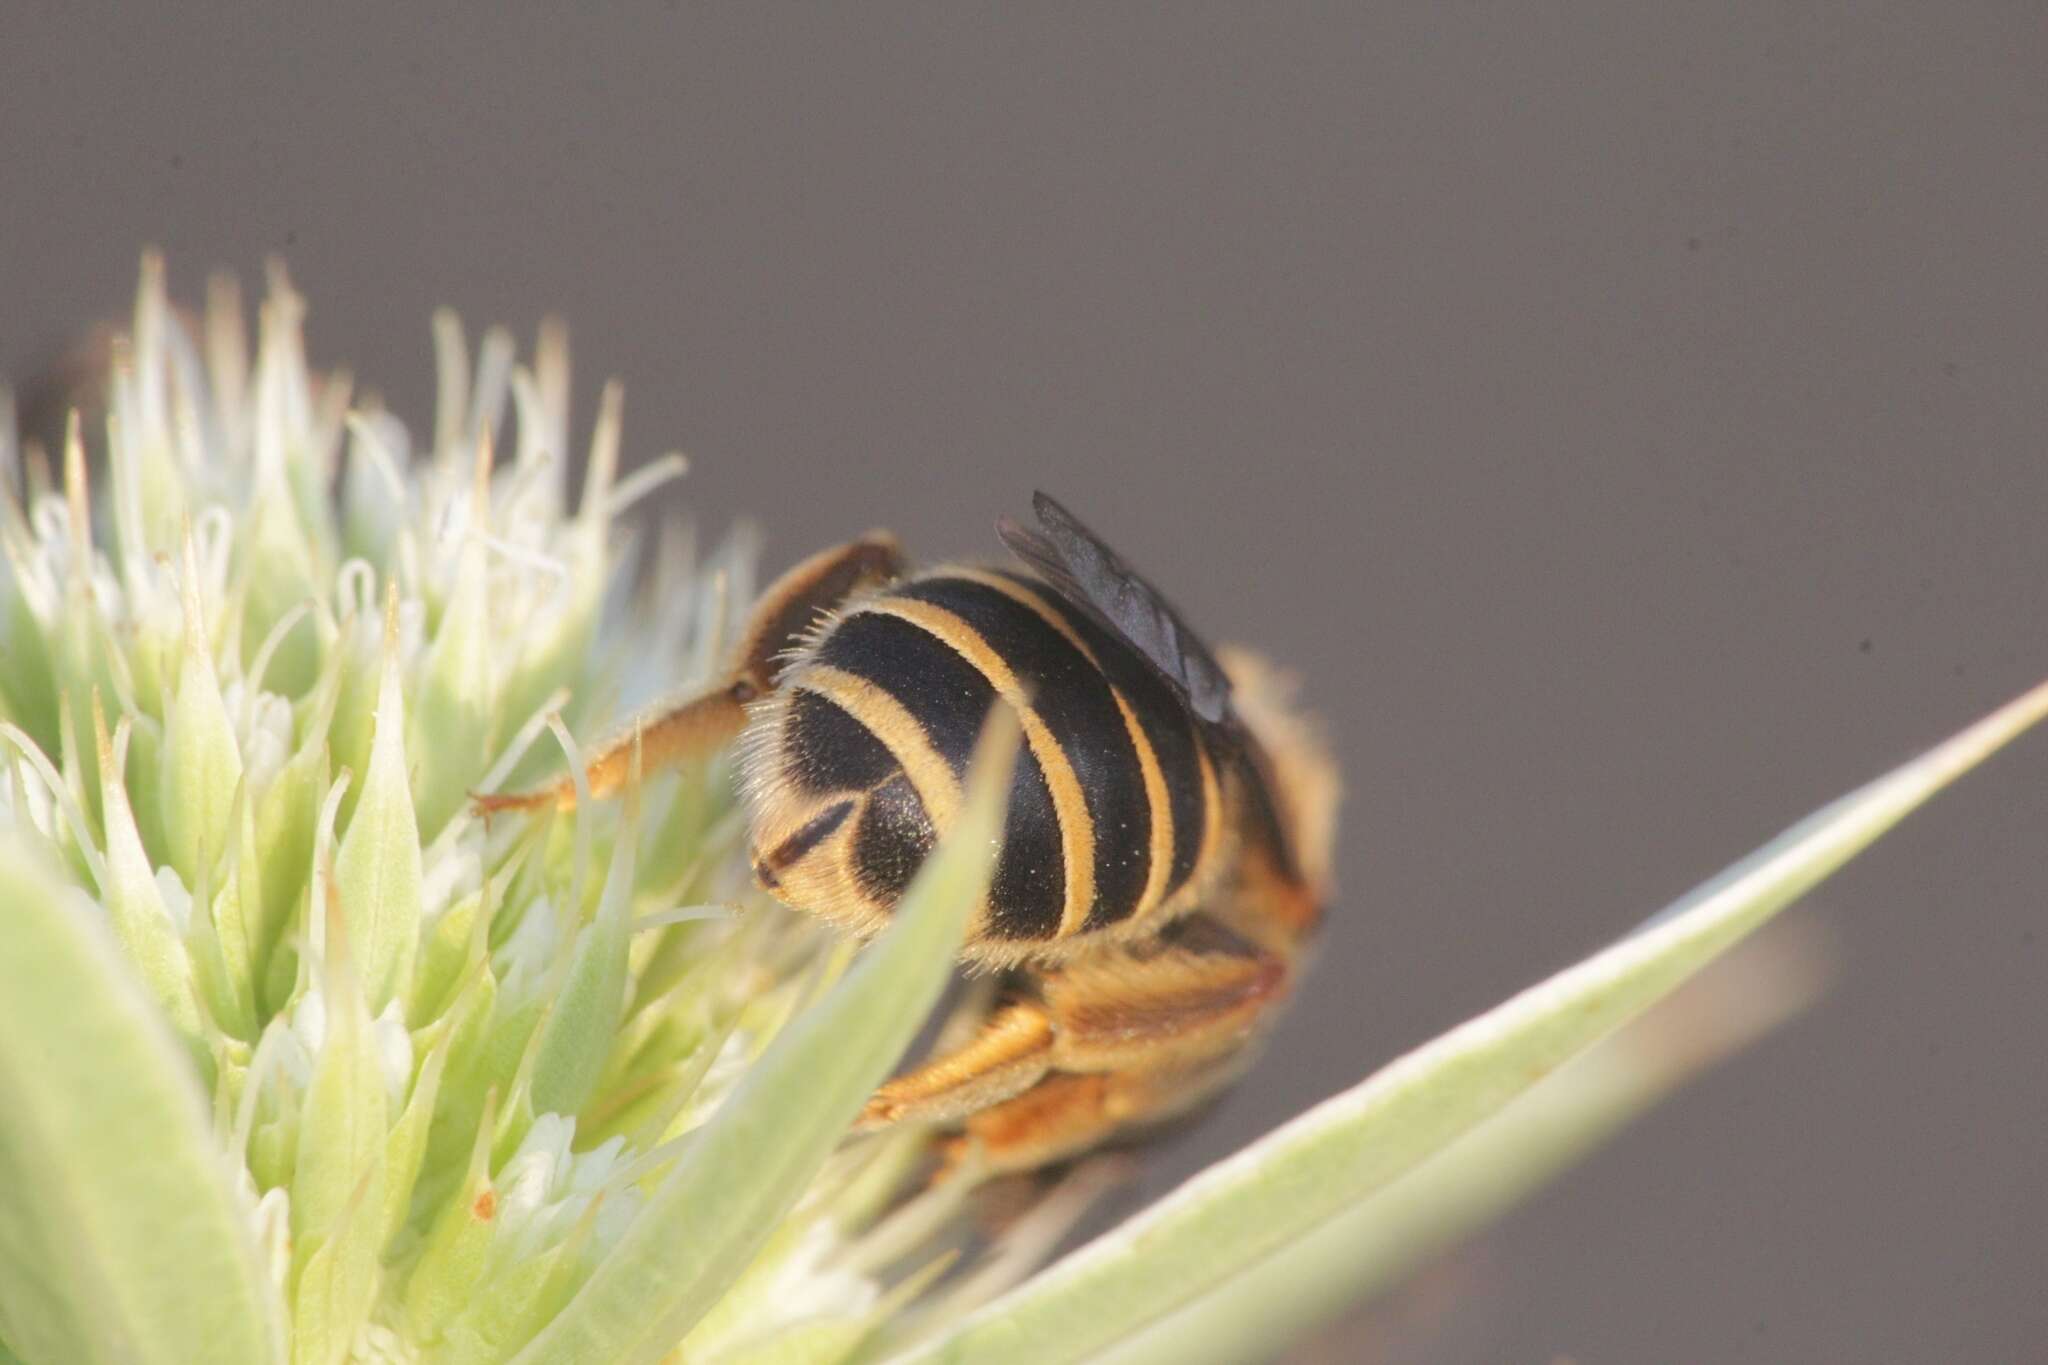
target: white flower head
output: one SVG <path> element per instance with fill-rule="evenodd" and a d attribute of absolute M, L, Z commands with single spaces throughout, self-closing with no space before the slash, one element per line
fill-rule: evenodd
<path fill-rule="evenodd" d="M 641 700 L 700 687 L 723 667 L 753 591 L 753 538 L 741 534 L 703 551 L 673 528 L 643 546 L 620 518 L 684 467 L 667 455 L 622 476 L 621 391 L 606 388 L 572 496 L 567 338 L 549 323 L 529 365 L 499 328 L 472 351 L 452 314 L 434 318 L 438 411 L 421 437 L 304 358 L 302 300 L 273 268 L 252 349 L 237 289 L 217 281 L 196 328 L 170 307 L 161 262 L 147 259 L 131 336 L 115 346 L 102 427 L 86 426 L 54 462 L 0 438 L 0 465 L 26 471 L 29 488 L 0 504 L 0 837 L 24 840 L 72 880 L 67 899 L 108 925 L 175 1039 L 213 1125 L 292 1359 L 504 1358 L 545 1329 L 660 1201 L 700 1130 L 726 1111 L 798 1014 L 847 968 L 849 948 L 811 919 L 767 906 L 752 889 L 727 757 L 644 778 L 628 799 L 535 818 L 481 819 L 471 795 L 536 782 Z M 851 1264 L 846 1252 L 917 1173 L 861 1145 L 724 1253 L 751 1259 L 746 1286 L 704 1322 L 725 1343 L 769 1344 L 798 1327 L 860 1333 L 908 1272 Z M 916 1133 L 886 1150 L 922 1152 Z"/>

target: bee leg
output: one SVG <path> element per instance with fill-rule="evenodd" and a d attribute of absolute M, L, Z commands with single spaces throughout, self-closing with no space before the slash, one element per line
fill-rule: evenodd
<path fill-rule="evenodd" d="M 1157 1068 L 1204 1060 L 1237 1047 L 1286 992 L 1293 972 L 1287 959 L 1247 939 L 1207 913 L 1195 913 L 1165 926 L 1156 938 L 1087 954 L 1042 973 L 1040 987 L 1058 1036 L 1051 1065 L 1061 1072 L 1086 1072 Z"/>
<path fill-rule="evenodd" d="M 964 1132 L 947 1140 L 940 1149 L 942 1175 L 966 1164 L 972 1154 L 974 1169 L 985 1175 L 999 1175 L 1033 1169 L 1082 1154 L 1132 1130 L 1164 1122 L 1206 1100 L 1237 1073 L 1232 1058 L 1206 1065 L 1094 1073 L 1053 1073 L 1025 1093 L 969 1116 Z"/>
<path fill-rule="evenodd" d="M 746 722 L 746 704 L 772 691 L 780 679 L 784 655 L 823 614 L 864 588 L 896 578 L 904 568 L 900 548 L 892 535 L 879 531 L 808 557 L 776 580 L 753 608 L 727 679 L 702 694 L 639 718 L 603 745 L 587 765 L 586 780 L 593 798 L 614 795 L 629 779 L 637 755 L 643 774 L 653 773 L 703 755 L 736 737 Z M 474 808 L 481 813 L 544 808 L 573 809 L 577 798 L 574 780 L 567 776 L 526 792 L 473 795 Z"/>
<path fill-rule="evenodd" d="M 630 778 L 637 748 L 642 776 L 676 766 L 735 738 L 746 722 L 745 704 L 755 693 L 743 679 L 634 720 L 621 736 L 607 740 L 586 764 L 585 779 L 593 799 L 614 795 Z M 551 807 L 569 811 L 578 803 L 575 779 L 566 774 L 539 787 L 512 793 L 472 793 L 472 809 L 487 816 L 506 811 L 528 811 Z"/>
<path fill-rule="evenodd" d="M 1034 1001 L 1020 1001 L 999 1006 L 965 1045 L 883 1085 L 870 1100 L 858 1123 L 865 1130 L 903 1121 L 952 1122 L 1029 1090 L 1047 1074 L 1054 1042 L 1054 1028 L 1043 1007 Z"/>
<path fill-rule="evenodd" d="M 1199 913 L 1175 922 L 1150 941 L 1099 949 L 1036 974 L 1037 999 L 999 1008 L 969 1044 L 881 1087 L 863 1115 L 863 1127 L 908 1120 L 939 1122 L 965 1120 L 967 1142 L 979 1144 L 994 1170 L 1021 1169 L 1089 1148 L 1121 1128 L 1170 1116 L 1212 1092 L 1235 1071 L 1244 1043 L 1291 982 L 1289 961 Z"/>
<path fill-rule="evenodd" d="M 978 1147 L 982 1169 L 998 1172 L 1030 1168 L 1080 1153 L 1130 1129 L 1163 1121 L 1206 1099 L 1236 1074 L 1246 1058 L 1245 1044 L 1292 983 L 1290 960 L 1251 941 L 1207 914 L 1195 914 L 1168 925 L 1152 940 L 1097 951 L 1043 973 L 1039 986 L 1055 1031 L 1050 1074 L 1031 1090 L 970 1115 L 950 1157 Z"/>

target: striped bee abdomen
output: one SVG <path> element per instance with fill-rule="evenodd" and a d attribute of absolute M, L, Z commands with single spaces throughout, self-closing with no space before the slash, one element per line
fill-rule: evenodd
<path fill-rule="evenodd" d="M 1118 698 L 1127 706 L 1160 777 L 1156 790 L 1164 795 L 1171 850 L 1162 894 L 1169 897 L 1186 884 L 1209 849 L 1220 812 L 1214 764 L 1202 745 L 1196 722 L 1185 702 L 1129 645 L 1024 573 L 1006 570 L 990 577 L 1012 585 L 1010 589 L 1059 621 L 1089 649 Z"/>
<path fill-rule="evenodd" d="M 1065 897 L 1066 882 L 1058 818 L 1050 788 L 1036 756 L 1028 751 L 1020 755 L 1013 780 L 1004 838 L 989 893 L 989 920 L 982 932 L 993 938 L 1025 942 L 1045 940 L 1058 934 Z"/>
<path fill-rule="evenodd" d="M 923 747 L 944 764 L 945 772 L 924 772 L 921 789 L 955 791 L 997 693 L 996 686 L 948 641 L 913 622 L 880 610 L 861 610 L 841 620 L 817 642 L 806 663 L 862 680 L 894 703 L 893 708 L 861 706 L 861 719 L 914 768 Z M 1003 843 L 990 894 L 989 917 L 982 933 L 995 938 L 1038 942 L 1058 936 L 1066 897 L 1060 826 L 1054 800 L 1036 755 L 1026 754 L 1015 774 Z M 884 882 L 857 864 L 855 871 L 865 886 L 878 891 Z"/>
<path fill-rule="evenodd" d="M 879 903 L 894 904 L 934 846 L 936 835 L 924 806 L 905 775 L 899 772 L 870 793 L 859 818 L 852 844 L 852 868 L 863 889 Z"/>
<path fill-rule="evenodd" d="M 1112 688 L 1093 658 L 1029 603 L 986 581 L 943 573 L 906 584 L 891 596 L 939 609 L 919 617 L 972 652 L 985 650 L 1001 661 L 1072 774 L 1080 807 L 1059 813 L 1063 828 L 1071 821 L 1087 825 L 1088 895 L 1068 933 L 1102 927 L 1131 916 L 1142 904 L 1150 870 L 1152 818 L 1139 756 Z"/>
<path fill-rule="evenodd" d="M 788 692 L 761 743 L 756 802 L 773 807 L 772 790 L 790 790 L 791 801 L 757 822 L 756 835 L 771 837 L 759 866 L 794 896 L 801 888 L 779 881 L 780 873 L 817 850 L 820 862 L 801 878 L 842 917 L 871 923 L 889 910 L 958 807 L 961 778 L 989 711 L 1001 699 L 1018 708 L 1027 742 L 1015 774 L 1003 840 L 979 942 L 1023 946 L 1086 935 L 1155 910 L 1191 879 L 1210 842 L 1219 798 L 1197 724 L 1183 701 L 1123 640 L 1069 609 L 1029 576 L 952 568 L 923 575 L 861 601 L 806 646 L 787 672 Z M 823 880 L 824 861 L 841 869 L 838 889 Z"/>
<path fill-rule="evenodd" d="M 805 795 L 818 795 L 870 789 L 886 780 L 897 767 L 896 760 L 873 732 L 838 705 L 816 692 L 798 691 L 792 694 L 785 718 L 785 746 L 791 761 L 785 777 Z"/>

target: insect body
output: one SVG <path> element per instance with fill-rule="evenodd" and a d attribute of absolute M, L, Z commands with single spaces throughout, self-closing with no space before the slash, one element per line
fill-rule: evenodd
<path fill-rule="evenodd" d="M 1036 529 L 999 524 L 1021 565 L 946 567 L 907 576 L 892 539 L 877 534 L 812 557 L 783 577 L 757 607 L 729 684 L 641 727 L 643 762 L 678 757 L 739 731 L 756 878 L 776 898 L 864 936 L 878 931 L 959 808 L 966 763 L 992 707 L 1014 707 L 1024 730 L 993 880 L 961 955 L 971 967 L 1005 973 L 1000 1001 L 967 1044 L 887 1084 L 868 1105 L 868 1125 L 910 1120 L 962 1123 L 996 1168 L 1022 1168 L 1067 1155 L 1196 1103 L 1235 1073 L 1257 1026 L 1287 994 L 1325 895 L 1336 780 L 1328 759 L 1278 697 L 1270 672 L 1249 654 L 1212 655 L 1159 593 L 1055 502 L 1039 494 Z M 589 778 L 600 793 L 623 779 L 627 744 L 598 757 Z"/>
<path fill-rule="evenodd" d="M 775 699 L 753 719 L 747 769 L 759 877 L 772 891 L 862 931 L 884 918 L 958 801 L 967 759 L 992 706 L 1007 702 L 1023 720 L 1026 746 L 1016 769 L 994 885 L 965 955 L 979 963 L 1053 958 L 1149 927 L 1200 886 L 1195 874 L 1213 867 L 1222 824 L 1218 764 L 1187 705 L 1132 650 L 1023 572 L 944 568 L 893 586 L 846 609 L 800 651 Z"/>

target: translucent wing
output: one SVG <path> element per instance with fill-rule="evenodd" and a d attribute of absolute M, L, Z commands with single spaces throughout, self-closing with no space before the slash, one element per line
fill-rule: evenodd
<path fill-rule="evenodd" d="M 1163 595 L 1053 498 L 1039 491 L 1032 500 L 1040 529 L 1027 528 L 1008 518 L 999 519 L 997 531 L 1012 551 L 1066 599 L 1130 642 L 1166 679 L 1186 695 L 1194 711 L 1208 721 L 1221 722 L 1231 713 L 1229 681 L 1211 652 Z"/>

